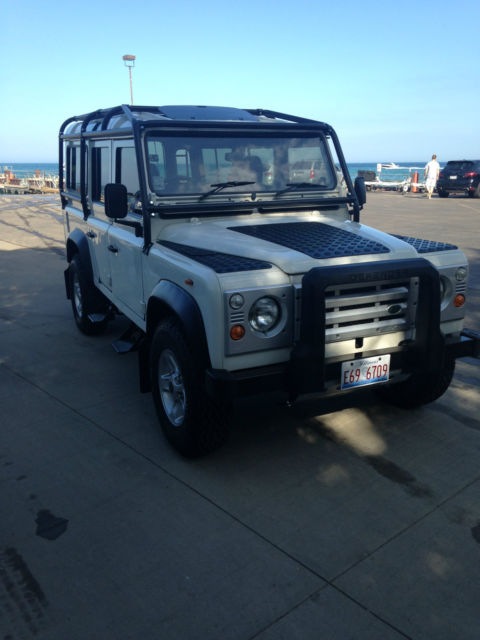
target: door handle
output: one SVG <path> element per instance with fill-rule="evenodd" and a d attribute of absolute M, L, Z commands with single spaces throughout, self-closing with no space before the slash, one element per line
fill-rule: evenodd
<path fill-rule="evenodd" d="M 97 237 L 97 236 L 93 231 L 89 231 L 86 233 L 87 237 L 92 238 L 92 239 Z"/>
<path fill-rule="evenodd" d="M 117 254 L 119 249 L 112 245 L 109 245 L 108 248 L 109 251 L 115 254 Z"/>

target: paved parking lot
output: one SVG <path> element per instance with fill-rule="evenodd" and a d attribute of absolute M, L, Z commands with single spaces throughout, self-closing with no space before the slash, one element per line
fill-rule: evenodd
<path fill-rule="evenodd" d="M 183 460 L 170 449 L 157 428 L 151 396 L 139 394 L 135 355 L 117 356 L 109 345 L 125 327 L 121 318 L 112 323 L 107 335 L 90 339 L 77 331 L 63 289 L 63 231 L 57 198 L 41 196 L 0 196 L 0 637 L 4 639 L 233 639 L 237 640 L 348 639 L 478 639 L 480 619 L 480 360 L 460 361 L 451 389 L 429 407 L 407 412 L 379 403 L 373 395 L 323 401 L 309 397 L 288 410 L 277 395 L 238 402 L 230 442 L 215 454 L 197 461 Z M 431 199 L 412 194 L 372 193 L 361 221 L 391 232 L 458 244 L 472 261 L 467 325 L 480 330 L 480 201 L 465 198 Z"/>

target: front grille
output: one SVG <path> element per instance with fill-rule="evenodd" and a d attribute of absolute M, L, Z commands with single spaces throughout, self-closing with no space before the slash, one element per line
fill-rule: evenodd
<path fill-rule="evenodd" d="M 396 281 L 381 281 L 362 285 L 354 284 L 336 285 L 327 287 L 325 291 L 325 341 L 328 343 L 389 333 L 400 332 L 405 332 L 405 339 L 414 337 L 416 311 L 419 286 L 419 277 L 413 277 Z"/>

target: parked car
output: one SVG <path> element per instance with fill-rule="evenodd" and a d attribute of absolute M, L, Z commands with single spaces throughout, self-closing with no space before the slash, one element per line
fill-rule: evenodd
<path fill-rule="evenodd" d="M 443 170 L 441 170 L 436 186 L 437 192 L 440 197 L 447 197 L 451 193 L 456 193 L 465 194 L 471 197 L 480 198 L 480 160 L 457 160 L 453 161 L 449 161 Z"/>
<path fill-rule="evenodd" d="M 321 161 L 300 160 L 293 164 L 290 173 L 290 181 L 293 183 L 308 183 L 325 184 L 325 173 Z"/>
<path fill-rule="evenodd" d="M 449 243 L 415 238 L 401 233 L 401 220 L 396 221 L 399 234 L 391 235 L 360 223 L 360 213 L 366 201 L 364 179 L 352 180 L 336 133 L 329 124 L 273 111 L 203 106 L 118 106 L 68 118 L 60 129 L 59 181 L 66 240 L 65 291 L 79 330 L 88 335 L 101 333 L 118 312 L 131 322 L 113 346 L 118 353 L 137 352 L 141 391 L 151 391 L 161 427 L 170 443 L 185 456 L 205 454 L 224 443 L 235 398 L 253 393 L 282 392 L 290 404 L 303 394 L 342 394 L 374 387 L 385 402 L 410 409 L 434 401 L 448 389 L 457 358 L 480 354 L 480 334 L 463 328 L 469 266 L 463 251 Z M 110 398 L 114 410 L 131 390 L 121 375 L 117 380 L 118 396 Z M 297 163 L 308 171 L 293 182 L 291 173 Z M 273 184 L 262 181 L 267 163 L 272 167 Z M 92 372 L 100 365 L 92 360 Z"/>

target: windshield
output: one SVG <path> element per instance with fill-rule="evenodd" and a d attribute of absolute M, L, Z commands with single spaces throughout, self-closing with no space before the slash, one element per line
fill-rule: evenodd
<path fill-rule="evenodd" d="M 275 137 L 240 136 L 225 135 L 188 137 L 152 133 L 147 136 L 148 177 L 150 190 L 159 196 L 197 196 L 200 201 L 208 197 L 230 199 L 236 194 L 255 193 L 271 198 L 302 190 L 308 191 L 333 189 L 336 185 L 336 173 L 332 163 L 325 138 L 317 132 L 296 136 L 275 134 Z"/>

